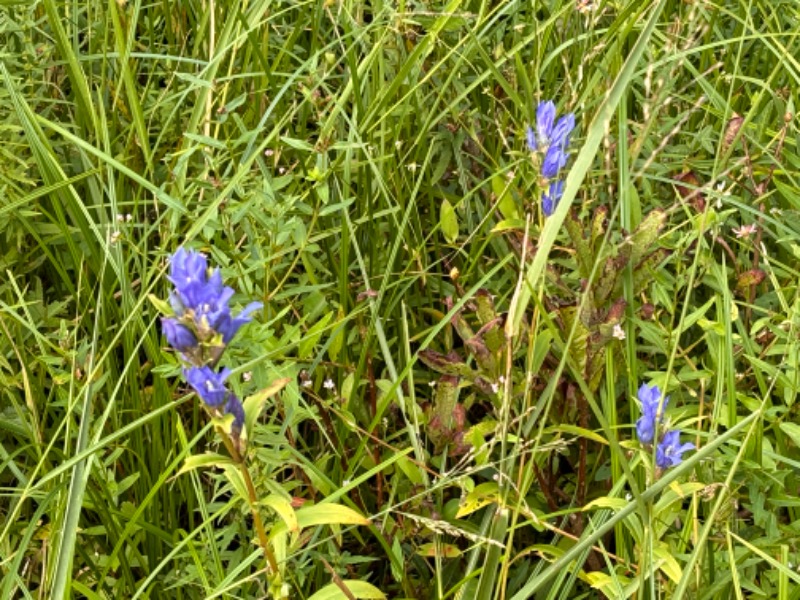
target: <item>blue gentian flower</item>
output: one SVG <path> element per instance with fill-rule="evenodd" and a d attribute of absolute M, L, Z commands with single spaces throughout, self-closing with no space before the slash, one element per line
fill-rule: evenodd
<path fill-rule="evenodd" d="M 224 344 L 228 344 L 242 326 L 252 320 L 251 313 L 264 305 L 260 303 L 251 303 L 236 317 L 232 316 L 229 302 L 235 292 L 232 287 L 224 286 L 219 268 L 210 272 L 205 256 L 196 251 L 179 248 L 171 259 L 170 281 L 175 285 L 175 290 L 170 296 L 170 304 L 178 316 L 183 317 L 188 310 L 198 337 L 205 340 L 217 333 L 222 335 Z"/>
<path fill-rule="evenodd" d="M 223 343 L 228 344 L 242 326 L 252 320 L 251 313 L 262 308 L 263 304 L 259 302 L 252 302 L 246 307 L 235 317 L 231 317 L 229 312 L 220 319 L 215 326 L 215 330 L 223 335 Z"/>
<path fill-rule="evenodd" d="M 169 279 L 176 287 L 180 291 L 199 281 L 206 282 L 208 267 L 207 261 L 204 255 L 195 251 L 187 251 L 181 247 L 175 253 L 171 258 L 170 265 L 171 266 Z"/>
<path fill-rule="evenodd" d="M 556 113 L 556 109 L 555 104 L 551 101 L 539 102 L 536 117 L 536 131 L 529 127 L 527 129 L 527 143 L 529 150 L 534 151 L 541 150 L 545 151 L 549 145 L 552 136 Z"/>
<path fill-rule="evenodd" d="M 230 369 L 224 368 L 219 373 L 215 373 L 212 369 L 207 366 L 184 369 L 184 377 L 205 403 L 211 407 L 220 407 L 227 398 L 229 393 L 224 384 L 225 379 L 231 374 Z"/>
<path fill-rule="evenodd" d="M 682 454 L 695 448 L 694 444 L 690 443 L 680 444 L 680 431 L 670 431 L 665 433 L 662 439 L 657 446 L 656 451 L 656 463 L 659 468 L 665 469 L 679 465 L 682 461 Z"/>
<path fill-rule="evenodd" d="M 662 403 L 661 399 L 663 394 L 657 385 L 649 386 L 642 384 L 637 393 L 638 398 L 642 405 L 642 416 L 636 421 L 636 429 L 639 440 L 644 444 L 651 444 L 656 436 L 657 424 L 663 421 L 663 416 L 666 410 L 669 398 L 665 397 Z"/>
<path fill-rule="evenodd" d="M 162 330 L 169 344 L 179 351 L 184 352 L 196 346 L 198 342 L 192 331 L 187 327 L 179 323 L 174 319 L 170 318 L 162 318 Z"/>
<path fill-rule="evenodd" d="M 233 431 L 240 434 L 245 424 L 245 414 L 242 402 L 236 395 L 230 394 L 226 403 L 224 413 L 227 414 L 231 414 L 234 416 L 233 427 Z"/>
<path fill-rule="evenodd" d="M 553 214 L 557 205 L 563 194 L 564 188 L 564 181 L 560 180 L 556 180 L 550 183 L 549 191 L 544 193 L 542 199 L 542 209 L 545 216 L 549 216 Z"/>

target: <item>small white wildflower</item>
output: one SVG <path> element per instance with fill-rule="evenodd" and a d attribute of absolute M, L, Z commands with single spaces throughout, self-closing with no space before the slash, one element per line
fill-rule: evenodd
<path fill-rule="evenodd" d="M 732 230 L 735 235 L 737 239 L 747 239 L 757 231 L 757 225 L 754 223 L 747 225 L 743 225 L 738 228 L 732 228 Z"/>
<path fill-rule="evenodd" d="M 492 383 L 491 386 L 492 392 L 496 394 L 499 392 L 500 387 L 498 383 Z"/>
<path fill-rule="evenodd" d="M 413 162 L 406 165 L 407 170 L 409 170 L 411 172 L 416 172 L 417 169 L 419 165 L 417 163 Z"/>
<path fill-rule="evenodd" d="M 248 372 L 243 373 L 243 379 L 246 383 L 247 382 L 251 381 L 252 377 L 252 372 L 248 371 Z"/>
<path fill-rule="evenodd" d="M 344 487 L 348 486 L 351 482 L 351 480 L 349 479 L 344 479 L 342 482 L 342 486 Z"/>
<path fill-rule="evenodd" d="M 428 382 L 428 385 L 432 388 L 436 386 L 437 382 L 436 380 L 432 380 Z"/>
<path fill-rule="evenodd" d="M 627 494 L 626 492 L 625 499 L 626 501 L 630 501 L 632 498 L 633 497 L 631 493 L 629 491 Z"/>
<path fill-rule="evenodd" d="M 335 389 L 335 384 L 332 379 L 328 378 L 323 383 L 323 387 L 326 389 L 331 390 Z"/>
<path fill-rule="evenodd" d="M 498 381 L 500 384 L 504 384 L 506 380 L 504 375 L 500 375 L 498 379 Z"/>
<path fill-rule="evenodd" d="M 123 214 L 117 214 L 116 217 L 116 221 L 120 223 L 124 222 L 125 218 Z"/>
<path fill-rule="evenodd" d="M 116 244 L 119 240 L 121 236 L 121 232 L 119 231 L 113 231 L 110 237 L 110 243 L 112 244 Z"/>
<path fill-rule="evenodd" d="M 311 379 L 307 379 L 302 382 L 302 387 L 308 388 L 312 386 L 312 381 Z"/>
<path fill-rule="evenodd" d="M 132 222 L 133 218 L 133 216 L 129 213 L 125 215 L 125 221 L 129 223 Z"/>
<path fill-rule="evenodd" d="M 398 151 L 402 146 L 403 142 L 399 140 L 398 139 L 395 143 L 395 147 Z"/>
<path fill-rule="evenodd" d="M 770 209 L 770 213 L 775 216 L 779 216 L 783 214 L 783 212 L 780 208 L 774 207 Z"/>
<path fill-rule="evenodd" d="M 615 324 L 613 328 L 613 332 L 612 334 L 616 339 L 621 340 L 626 340 L 626 334 L 624 330 L 620 324 Z"/>
<path fill-rule="evenodd" d="M 281 175 L 285 174 L 286 170 L 286 168 L 284 167 L 279 167 L 278 171 L 280 175 Z"/>
<path fill-rule="evenodd" d="M 274 150 L 270 148 L 266 148 L 268 149 L 265 149 L 264 154 L 266 157 L 272 157 L 274 154 Z"/>
<path fill-rule="evenodd" d="M 509 170 L 506 174 L 506 176 L 509 180 L 513 180 L 515 177 L 515 173 L 513 170 Z"/>

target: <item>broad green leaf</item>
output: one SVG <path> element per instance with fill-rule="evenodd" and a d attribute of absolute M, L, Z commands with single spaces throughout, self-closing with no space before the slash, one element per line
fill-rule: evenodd
<path fill-rule="evenodd" d="M 504 218 L 504 222 L 512 222 L 516 221 L 522 223 L 520 228 L 524 228 L 524 220 L 521 219 L 515 202 L 511 193 L 511 187 L 513 183 L 499 173 L 492 178 L 492 191 L 498 202 L 498 209 Z"/>
<path fill-rule="evenodd" d="M 176 475 L 177 476 L 199 468 L 208 467 L 222 467 L 226 465 L 233 465 L 234 463 L 230 457 L 215 453 L 207 452 L 208 453 L 197 455 L 193 455 L 186 458 L 183 465 Z"/>
<path fill-rule="evenodd" d="M 268 399 L 282 390 L 291 380 L 290 378 L 281 378 L 272 382 L 269 386 L 246 398 L 243 403 L 245 414 L 245 422 L 246 432 L 252 432 L 256 421 Z"/>
<path fill-rule="evenodd" d="M 280 517 L 286 525 L 289 530 L 293 532 L 297 531 L 299 528 L 296 512 L 291 503 L 288 499 L 277 494 L 271 494 L 261 501 L 261 504 L 274 510 Z"/>
<path fill-rule="evenodd" d="M 331 503 L 325 503 L 303 507 L 296 511 L 297 526 L 299 530 L 314 526 L 323 525 L 370 525 L 370 520 L 354 510 L 343 505 Z M 270 535 L 272 537 L 286 530 L 286 524 L 283 522 L 279 522 L 273 528 Z"/>
<path fill-rule="evenodd" d="M 602 509 L 610 509 L 615 511 L 620 510 L 629 504 L 629 502 L 622 498 L 604 497 L 600 497 L 590 502 L 581 509 L 584 511 L 601 508 Z"/>
<path fill-rule="evenodd" d="M 668 545 L 661 543 L 654 548 L 654 556 L 660 561 L 659 568 L 670 579 L 677 584 L 682 576 L 682 569 L 670 550 Z"/>
<path fill-rule="evenodd" d="M 387 597 L 376 587 L 366 582 L 355 580 L 346 580 L 335 583 L 331 583 L 318 591 L 308 598 L 308 600 L 350 600 L 350 598 L 373 600 L 382 600 Z M 340 586 L 344 585 L 349 592 L 350 596 L 344 593 Z"/>
<path fill-rule="evenodd" d="M 457 217 L 454 208 L 446 198 L 442 203 L 440 211 L 440 226 L 443 234 L 448 243 L 453 243 L 457 240 L 459 232 L 459 227 Z"/>
<path fill-rule="evenodd" d="M 420 545 L 417 549 L 417 553 L 421 556 L 430 557 L 432 558 L 438 556 L 442 558 L 456 558 L 462 554 L 461 550 L 456 546 L 451 544 L 441 544 L 428 543 Z"/>
<path fill-rule="evenodd" d="M 490 504 L 499 502 L 499 488 L 497 482 L 485 482 L 477 486 L 467 495 L 456 513 L 455 518 L 459 519 L 473 513 Z"/>

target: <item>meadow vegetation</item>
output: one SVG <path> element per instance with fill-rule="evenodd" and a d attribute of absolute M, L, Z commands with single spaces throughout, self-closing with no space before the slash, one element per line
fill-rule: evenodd
<path fill-rule="evenodd" d="M 800 242 L 800 138 L 796 118 L 800 71 L 800 5 L 794 0 L 397 0 L 195 0 L 167 1 L 13 0 L 0 2 L 0 599 L 208 598 L 542 600 L 611 599 L 800 599 Z"/>

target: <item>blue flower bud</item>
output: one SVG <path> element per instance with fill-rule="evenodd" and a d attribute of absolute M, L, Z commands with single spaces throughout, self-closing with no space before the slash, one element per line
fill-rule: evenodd
<path fill-rule="evenodd" d="M 245 420 L 245 414 L 242 402 L 236 395 L 230 394 L 224 410 L 225 414 L 230 414 L 234 415 L 234 420 L 232 429 L 235 433 L 240 434 L 244 426 Z"/>
<path fill-rule="evenodd" d="M 162 318 L 162 330 L 169 344 L 178 351 L 184 352 L 196 346 L 198 342 L 192 331 L 187 327 L 179 323 L 174 319 L 170 318 Z"/>
<path fill-rule="evenodd" d="M 555 210 L 559 201 L 563 195 L 564 187 L 564 182 L 560 180 L 556 180 L 551 183 L 548 192 L 545 192 L 542 197 L 542 210 L 545 216 L 551 216 Z"/>

